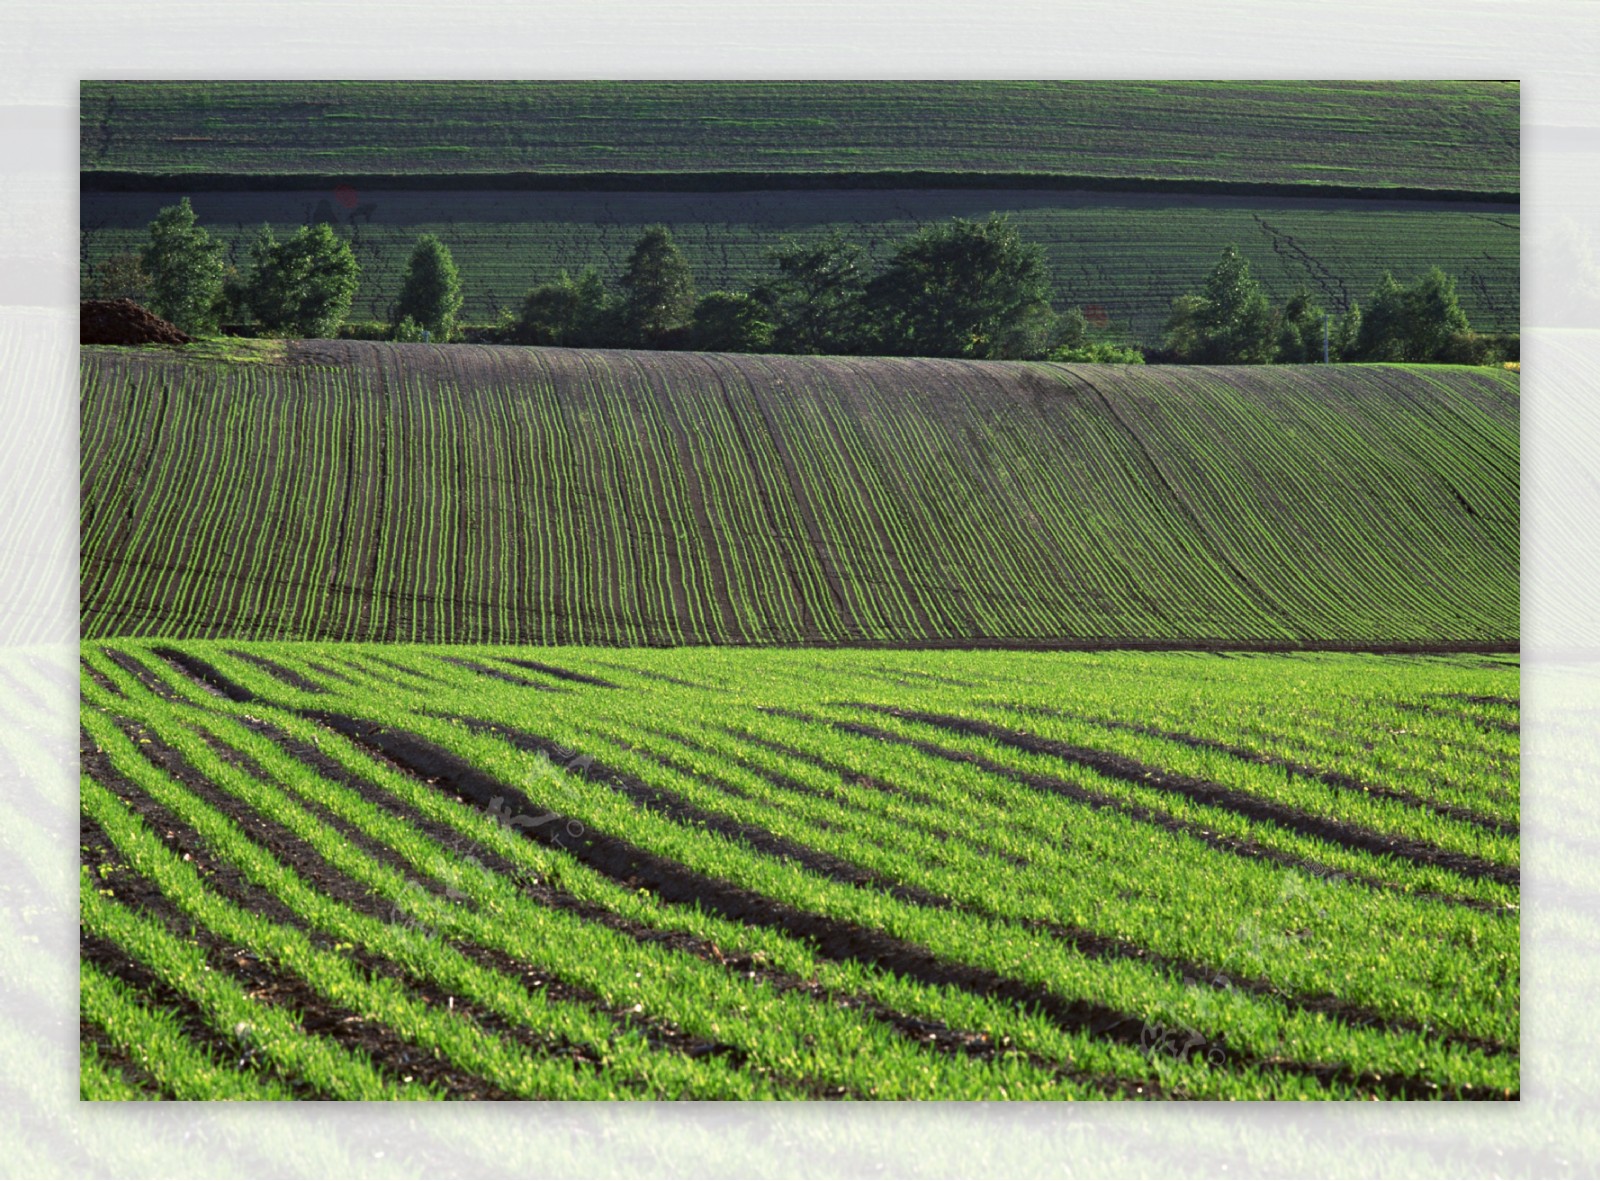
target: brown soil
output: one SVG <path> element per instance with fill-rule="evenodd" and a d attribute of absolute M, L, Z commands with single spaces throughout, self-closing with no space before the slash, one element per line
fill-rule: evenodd
<path fill-rule="evenodd" d="M 189 344 L 193 338 L 182 332 L 174 325 L 128 299 L 86 300 L 80 302 L 80 344 L 92 345 Z"/>
<path fill-rule="evenodd" d="M 1040 737 L 1011 729 L 955 716 L 861 704 L 861 708 L 963 734 L 986 738 L 1024 752 L 1053 756 L 1135 785 L 1170 792 L 1197 803 L 1220 808 L 1254 821 L 1270 823 L 1299 834 L 1323 840 L 1349 850 L 1396 857 L 1416 865 L 1439 867 L 1475 880 L 1488 880 L 1511 886 L 1519 885 L 1520 869 L 1403 836 L 1366 829 L 1355 824 L 1313 814 L 1199 778 L 1174 774 L 1131 758 Z"/>

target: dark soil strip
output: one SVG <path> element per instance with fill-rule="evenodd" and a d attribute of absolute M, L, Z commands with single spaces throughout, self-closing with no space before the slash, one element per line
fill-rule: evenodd
<path fill-rule="evenodd" d="M 799 990 L 832 1003 L 856 1007 L 938 1052 L 960 1052 L 987 1059 L 1015 1052 L 994 1044 L 984 1034 L 949 1029 L 935 1022 L 900 1013 L 864 996 L 839 996 L 816 984 L 767 967 L 748 956 L 728 957 L 714 944 L 683 933 L 664 931 L 630 920 L 533 879 L 520 868 L 481 846 L 473 846 L 470 856 L 487 869 L 514 883 L 540 905 L 574 914 L 652 946 L 665 946 L 765 982 L 779 992 Z M 1355 1026 L 1422 1032 L 1419 1023 L 1391 1017 L 1333 998 L 1286 994 L 1265 980 L 1231 979 L 1219 970 L 1163 957 L 1129 943 L 1054 924 L 1036 924 L 1042 932 L 1069 944 L 1082 955 L 1105 959 L 1132 959 L 1146 962 L 1197 984 L 1237 989 L 1274 998 L 1293 1009 L 1322 1012 Z M 263 724 L 262 732 L 321 776 L 352 788 L 448 848 L 464 840 L 457 830 L 424 817 L 392 795 L 353 774 L 315 748 Z M 1160 1097 L 1155 1084 L 1093 1078 L 1062 1068 L 1061 1063 L 1039 1059 L 1036 1063 L 1058 1071 L 1061 1077 L 1094 1084 L 1106 1091 L 1138 1097 Z M 1517 1052 L 1480 1038 L 1431 1032 L 1441 1042 L 1496 1054 Z M 381 753 L 372 756 L 390 762 Z"/>
<path fill-rule="evenodd" d="M 113 1043 L 106 1032 L 85 1018 L 80 1017 L 80 1046 L 93 1046 L 103 1064 L 139 1092 L 141 1098 L 172 1099 L 174 1095 L 135 1063 L 127 1053 Z M 82 962 L 93 963 L 104 971 L 104 961 L 91 952 L 87 942 L 94 938 L 85 934 L 80 937 L 80 958 Z"/>
<path fill-rule="evenodd" d="M 621 686 L 603 679 L 574 671 L 520 658 L 502 657 L 504 662 L 562 680 L 597 687 L 618 690 Z"/>
<path fill-rule="evenodd" d="M 1478 705 L 1504 706 L 1515 709 L 1520 709 L 1520 699 L 1494 695 L 1481 695 L 1449 693 L 1444 693 L 1439 696 Z"/>
<path fill-rule="evenodd" d="M 597 665 L 643 678 L 686 688 L 705 691 L 718 691 L 716 687 L 702 684 L 666 674 L 609 662 L 595 661 Z"/>
<path fill-rule="evenodd" d="M 1443 868 L 1474 880 L 1488 880 L 1511 886 L 1519 885 L 1519 870 L 1464 853 L 1453 852 L 1419 840 L 1385 834 L 1332 818 L 1322 817 L 1202 779 L 1169 773 L 1159 768 L 1128 757 L 1043 738 L 996 725 L 953 716 L 883 706 L 846 703 L 859 708 L 957 733 L 989 739 L 1020 751 L 1063 759 L 1122 781 L 1179 795 L 1196 803 L 1216 807 L 1253 821 L 1273 824 L 1288 831 L 1327 842 L 1352 851 L 1393 856 L 1420 866 Z"/>
<path fill-rule="evenodd" d="M 802 171 L 595 172 L 577 173 L 499 171 L 471 173 L 268 173 L 198 172 L 166 173 L 113 169 L 92 169 L 81 172 L 81 190 L 103 192 L 292 191 L 325 193 L 345 184 L 364 190 L 619 192 L 760 192 L 809 190 L 992 189 L 1025 189 L 1277 197 L 1382 201 L 1385 209 L 1406 208 L 1405 203 L 1459 202 L 1494 207 L 1484 211 L 1515 214 L 1520 206 L 1520 192 L 1446 187 L 1353 185 L 1321 181 L 1263 181 L 1184 177 L 1138 177 L 1052 172 L 965 172 L 944 170 Z"/>
<path fill-rule="evenodd" d="M 1430 707 L 1414 703 L 1394 703 L 1395 708 L 1408 712 L 1444 719 L 1465 722 L 1483 731 L 1515 735 L 1520 734 L 1520 724 L 1458 711 Z"/>
<path fill-rule="evenodd" d="M 267 889 L 254 885 L 235 866 L 215 857 L 200 835 L 115 772 L 104 755 L 97 753 L 97 781 L 112 787 L 170 847 L 187 856 L 206 879 L 206 885 L 227 900 L 274 923 L 302 931 L 324 950 L 334 950 L 374 977 L 392 978 L 420 999 L 437 1007 L 440 986 L 380 957 L 346 946 L 335 947 L 335 938 L 314 928 Z M 388 923 L 405 920 L 400 912 L 327 863 L 306 844 L 283 828 L 261 818 L 210 789 L 208 801 L 243 826 L 262 829 L 252 835 L 267 851 L 315 886 L 321 894 L 369 917 Z M 566 1057 L 583 1068 L 598 1069 L 601 1057 L 591 1048 L 510 1022 L 484 1006 L 455 997 L 447 999 L 450 1010 L 491 1033 L 540 1055 Z M 446 1067 L 430 1056 L 443 1079 L 465 1080 L 450 1091 L 450 1098 L 515 1098 L 494 1085 Z M 541 974 L 548 995 L 554 999 L 589 1000 L 592 995 Z M 404 1072 L 426 1081 L 413 1060 L 403 1063 Z M 308 1004 L 312 1009 L 329 1007 L 307 988 Z M 433 889 L 431 882 L 412 871 L 406 876 L 414 883 Z M 468 905 L 466 897 L 453 890 L 449 895 L 459 904 Z M 146 892 L 155 890 L 149 882 L 137 878 Z M 307 1031 L 321 1032 L 321 1026 L 306 1022 Z M 187 930 L 182 917 L 173 930 Z M 184 784 L 199 795 L 194 782 Z M 398 856 L 388 855 L 400 867 Z"/>
<path fill-rule="evenodd" d="M 575 836 L 542 826 L 522 830 L 524 835 L 540 843 L 565 848 L 585 864 L 630 889 L 647 889 L 666 902 L 695 906 L 721 917 L 812 942 L 825 958 L 878 968 L 933 987 L 955 986 L 976 995 L 1011 1001 L 1046 1017 L 1062 1029 L 1141 1047 L 1149 1044 L 1149 1027 L 1136 1016 L 1093 1001 L 1065 999 L 1042 987 L 983 968 L 945 960 L 921 946 L 848 921 L 813 914 L 695 870 L 615 836 L 587 829 Z M 423 781 L 437 784 L 484 807 L 498 798 L 530 812 L 539 810 L 523 793 L 490 777 L 458 757 L 418 737 L 340 715 L 308 710 L 307 715 L 359 744 L 378 751 Z M 1194 1035 L 1178 1050 L 1184 1057 L 1204 1057 L 1223 1065 L 1310 1077 L 1324 1083 L 1342 1082 L 1388 1096 L 1412 1098 L 1441 1097 L 1439 1085 L 1411 1076 L 1374 1077 L 1323 1064 L 1258 1059 L 1228 1047 L 1224 1041 Z M 1449 1093 L 1459 1097 L 1504 1098 L 1473 1087 L 1453 1087 Z"/>
<path fill-rule="evenodd" d="M 125 696 L 120 689 L 112 681 L 97 670 L 88 662 L 87 658 L 80 656 L 80 666 L 83 674 L 88 676 L 97 686 L 106 692 L 120 698 Z"/>
<path fill-rule="evenodd" d="M 1098 793 L 1066 779 L 1023 771 L 966 751 L 957 750 L 858 723 L 828 722 L 834 729 L 868 739 L 908 746 L 932 757 L 967 764 L 1042 792 L 1058 795 L 1097 810 L 1112 811 L 1171 832 L 1187 836 L 1228 854 L 1278 865 L 1332 881 L 1348 880 L 1376 890 L 1398 893 L 1417 900 L 1439 902 L 1494 914 L 1513 914 L 1517 912 L 1497 903 L 1466 896 L 1414 890 L 1395 882 L 1335 868 L 1278 850 L 1250 839 L 1227 836 L 1166 812 Z M 771 710 L 801 720 L 818 720 L 799 713 Z"/>
<path fill-rule="evenodd" d="M 761 852 L 791 860 L 834 881 L 853 886 L 870 886 L 910 904 L 1007 923 L 1020 921 L 990 908 L 962 903 L 892 879 L 838 857 L 776 835 L 764 829 L 741 824 L 682 803 L 664 808 L 657 803 L 664 796 L 673 801 L 679 798 L 589 762 L 584 777 L 605 782 L 673 821 L 695 826 L 705 817 L 709 829 L 715 821 L 738 825 L 736 836 Z M 1162 955 L 1123 940 L 1056 923 L 1036 922 L 1024 924 L 1051 936 L 1085 957 L 1102 961 L 1133 960 L 1184 979 L 1273 998 L 1291 1009 L 1328 1014 L 1351 1025 L 1391 1032 L 1424 1032 L 1421 1022 L 1385 1014 L 1329 995 L 1301 995 L 1284 991 L 1265 979 L 1234 979 L 1220 969 Z M 496 733 L 521 749 L 536 753 L 549 748 L 534 736 L 487 722 L 458 719 L 478 732 Z M 1463 1035 L 1434 1033 L 1441 1042 L 1497 1054 L 1514 1053 L 1498 1042 Z M 776 784 L 816 794 L 815 790 L 754 766 L 750 768 Z M 705 773 L 648 752 L 638 752 L 684 773 L 710 779 Z M 706 749 L 677 736 L 663 735 L 696 750 Z M 744 795 L 735 787 L 718 784 L 735 795 Z M 945 839 L 965 840 L 954 834 L 944 834 Z M 995 852 L 977 845 L 979 852 Z M 1024 859 L 1010 858 L 1025 867 Z"/>
<path fill-rule="evenodd" d="M 326 861 L 305 841 L 215 789 L 157 739 L 144 749 L 153 762 L 182 780 L 188 789 L 250 831 L 257 843 L 328 897 L 379 922 L 404 922 L 407 917 Z M 551 1000 L 580 1002 L 641 1033 L 652 1046 L 700 1057 L 715 1054 L 743 1063 L 744 1051 L 688 1034 L 664 1019 L 636 1013 L 631 1008 L 608 1005 L 587 989 L 563 981 L 542 968 L 487 948 L 457 941 L 451 945 L 469 959 L 527 983 L 531 979 Z M 217 871 L 224 880 L 209 879 L 206 884 L 239 906 L 306 933 L 326 948 L 331 941 L 273 895 L 247 881 L 235 868 L 220 862 L 211 867 L 212 854 L 197 833 L 178 822 L 153 801 L 141 797 L 139 809 L 153 826 L 163 821 L 192 835 L 192 846 L 180 850 L 196 861 L 203 849 L 205 860 L 196 866 Z M 541 1054 L 565 1056 L 591 1068 L 600 1062 L 595 1050 L 513 1024 L 485 1007 L 453 997 L 451 1008 L 486 1029 Z M 463 906 L 472 906 L 467 896 L 423 876 L 393 852 L 325 812 L 321 817 L 369 854 L 403 874 L 412 883 Z M 370 975 L 391 977 L 425 997 L 440 987 L 390 962 L 346 946 L 339 953 L 361 965 Z M 814 1080 L 781 1078 L 776 1080 L 814 1098 L 850 1097 L 842 1089 Z M 285 752 L 304 760 L 309 753 L 330 769 L 341 770 L 330 759 L 259 722 L 260 731 L 288 744 Z M 462 841 L 461 835 L 437 825 L 431 834 L 447 848 Z M 509 877 L 527 890 L 526 876 L 507 866 Z M 232 762 L 245 758 L 233 752 Z M 96 755 L 109 768 L 104 755 Z"/>
<path fill-rule="evenodd" d="M 144 666 L 138 659 L 126 652 L 107 647 L 102 650 L 107 659 L 132 676 L 146 689 L 163 700 L 173 701 L 178 699 L 176 694 L 149 669 Z"/>
<path fill-rule="evenodd" d="M 1519 835 L 1519 823 L 1479 813 L 1464 807 L 1430 799 L 1401 790 L 1366 783 L 1344 773 L 1316 768 L 1306 764 L 1214 740 L 1149 725 L 1076 714 L 1045 707 L 1009 705 L 1003 702 L 985 702 L 978 704 L 1088 723 L 1097 726 L 1160 738 L 1194 748 L 1217 752 L 1244 762 L 1281 769 L 1293 776 L 1312 780 L 1334 789 L 1368 797 L 1394 801 L 1450 819 L 1504 835 Z"/>
<path fill-rule="evenodd" d="M 893 897 L 921 906 L 945 907 L 950 901 L 894 882 L 857 865 L 715 811 L 702 808 L 669 789 L 655 786 L 587 757 L 567 768 L 587 781 L 600 783 L 633 801 L 638 806 L 685 827 L 713 833 L 741 843 L 756 852 L 788 861 L 844 885 L 875 888 Z M 571 754 L 547 739 L 484 719 L 457 718 L 475 733 L 496 735 L 521 750 L 561 762 L 571 758 Z"/>
<path fill-rule="evenodd" d="M 442 656 L 443 661 L 471 671 L 479 675 L 522 687 L 544 692 L 568 692 L 557 687 L 533 681 L 479 662 L 457 657 Z"/>
<path fill-rule="evenodd" d="M 285 685 L 303 692 L 314 693 L 327 693 L 325 687 L 284 666 L 262 656 L 238 650 L 229 650 L 228 655 L 256 666 Z"/>
<path fill-rule="evenodd" d="M 169 646 L 164 646 L 150 650 L 191 679 L 237 703 L 256 701 L 254 694 L 227 677 L 204 660 Z"/>

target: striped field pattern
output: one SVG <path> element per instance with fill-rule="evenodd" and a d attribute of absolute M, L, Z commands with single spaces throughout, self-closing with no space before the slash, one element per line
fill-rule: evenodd
<path fill-rule="evenodd" d="M 240 363 L 159 349 L 82 350 L 81 619 L 83 636 L 537 644 L 945 643 L 1238 645 L 1513 644 L 1518 634 L 1518 375 L 1497 370 L 1438 367 L 1158 368 L 297 342 L 253 351 Z"/>
<path fill-rule="evenodd" d="M 1519 186 L 1520 88 L 1515 82 L 1409 81 L 439 81 L 90 81 L 80 87 L 80 158 L 83 171 L 196 176 L 374 174 L 437 176 L 616 174 L 749 174 L 810 177 L 906 171 L 1186 180 L 1515 192 Z"/>
<path fill-rule="evenodd" d="M 1518 663 L 1516 657 L 637 649 L 110 640 L 82 645 L 82 1094 L 87 1098 L 1515 1098 L 1519 1093 Z"/>

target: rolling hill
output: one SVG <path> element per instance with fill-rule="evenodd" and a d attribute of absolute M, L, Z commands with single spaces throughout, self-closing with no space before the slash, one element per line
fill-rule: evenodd
<path fill-rule="evenodd" d="M 253 349 L 242 362 L 163 349 L 82 350 L 81 624 L 84 637 L 624 644 L 887 643 L 953 645 L 1513 644 L 1518 636 L 1518 377 L 1501 371 L 1428 367 L 1123 368 L 917 360 L 769 357 L 294 341 Z"/>

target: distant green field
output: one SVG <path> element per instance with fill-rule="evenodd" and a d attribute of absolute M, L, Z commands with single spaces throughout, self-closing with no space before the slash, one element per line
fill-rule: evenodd
<path fill-rule="evenodd" d="M 1186 368 L 707 355 L 308 341 L 247 348 L 240 364 L 165 348 L 81 350 L 81 626 L 84 637 L 130 636 L 605 644 L 762 643 L 1514 643 L 1519 633 L 1519 378 L 1502 370 L 1381 366 Z"/>
<path fill-rule="evenodd" d="M 1219 181 L 1238 184 L 1318 184 L 1513 193 L 1519 190 L 1520 90 L 1513 82 L 222 82 L 91 81 L 81 84 L 80 165 L 90 172 L 354 176 L 380 174 L 847 173 L 906 171 Z"/>
<path fill-rule="evenodd" d="M 240 266 L 250 235 L 265 221 L 283 234 L 310 220 L 332 220 L 351 242 L 364 271 L 351 319 L 386 319 L 417 235 L 436 232 L 449 245 L 462 271 L 468 320 L 490 323 L 499 308 L 514 308 L 532 285 L 591 264 L 615 278 L 644 225 L 666 223 L 694 266 L 698 288 L 745 290 L 771 273 L 766 252 L 787 236 L 810 240 L 837 229 L 882 261 L 900 240 L 922 226 L 952 217 L 1010 213 L 1025 239 L 1045 247 L 1060 306 L 1099 306 L 1134 339 L 1155 346 L 1174 296 L 1199 289 L 1224 245 L 1238 244 L 1275 301 L 1304 284 L 1337 313 L 1352 299 L 1364 300 L 1386 268 L 1406 281 L 1435 264 L 1458 278 L 1463 307 L 1479 331 L 1516 332 L 1519 326 L 1520 217 L 1513 209 L 1469 204 L 988 190 L 762 192 L 700 194 L 359 191 L 340 200 L 323 190 L 303 192 L 199 192 L 190 197 L 203 225 L 224 240 Z M 80 204 L 84 263 L 141 246 L 149 221 L 182 193 L 85 193 Z"/>
<path fill-rule="evenodd" d="M 82 645 L 82 1090 L 84 1098 L 561 1099 L 1285 1099 L 1514 1098 L 1520 1093 L 1517 659 L 1153 654 L 555 649 L 226 643 Z"/>

